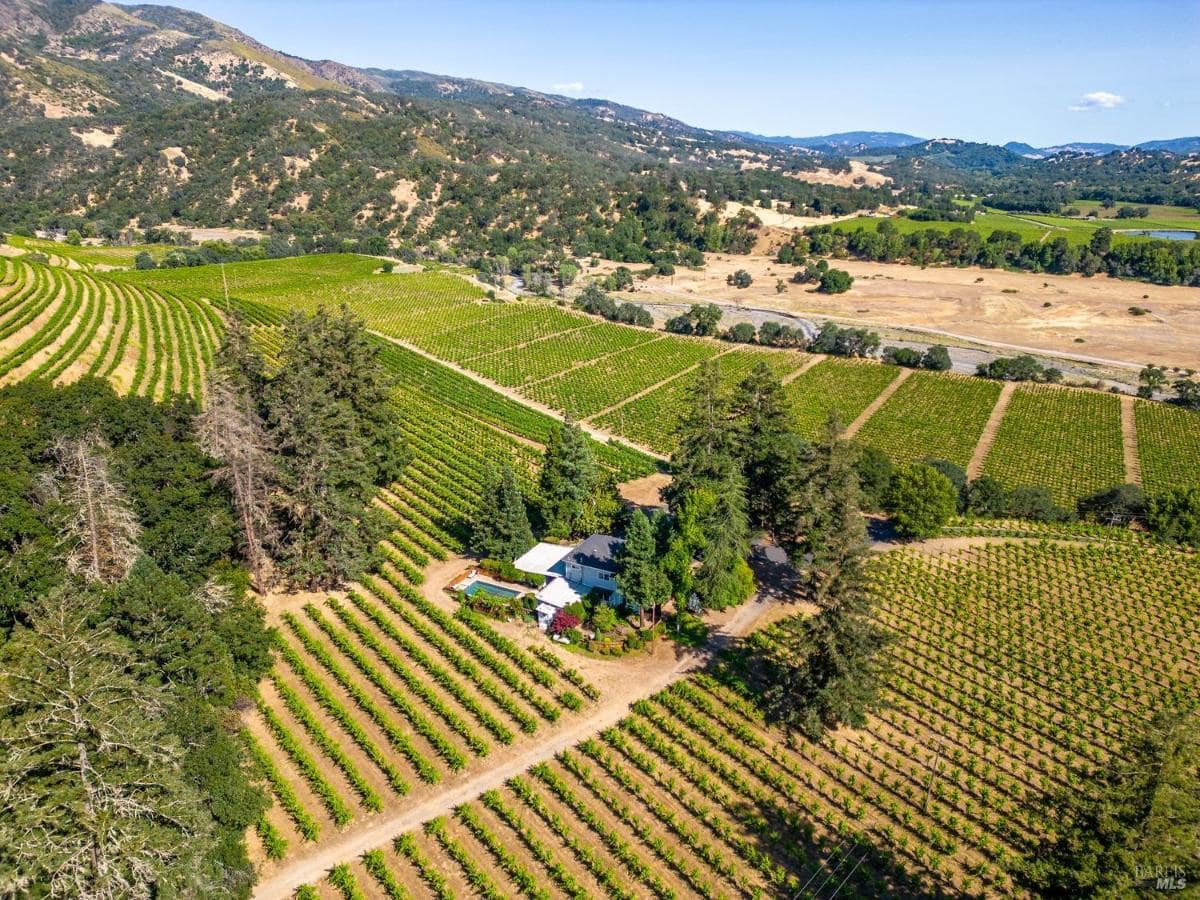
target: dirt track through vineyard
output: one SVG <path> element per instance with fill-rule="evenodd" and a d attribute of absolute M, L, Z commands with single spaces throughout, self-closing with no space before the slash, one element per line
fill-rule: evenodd
<path fill-rule="evenodd" d="M 1011 381 L 1003 386 L 974 451 L 966 470 L 968 477 L 972 479 L 978 478 L 982 473 L 984 461 L 994 442 L 1001 423 L 1017 384 Z"/>
<path fill-rule="evenodd" d="M 853 437 L 862 428 L 871 417 L 896 391 L 900 386 L 913 373 L 913 369 L 901 368 L 895 377 L 883 390 L 846 429 L 845 434 L 846 438 Z"/>
<path fill-rule="evenodd" d="M 698 362 L 622 399 L 618 402 L 595 413 L 587 418 L 588 422 L 598 420 L 612 412 L 634 402 L 663 387 L 698 370 L 703 363 Z M 733 352 L 731 349 L 722 351 L 708 361 L 716 360 L 728 353 Z"/>
<path fill-rule="evenodd" d="M 757 596 L 745 604 L 711 635 L 707 649 L 682 652 L 672 667 L 650 677 L 628 681 L 626 692 L 605 699 L 585 718 L 558 733 L 549 741 L 532 746 L 525 752 L 514 756 L 501 765 L 480 774 L 418 804 L 378 819 L 365 828 L 347 833 L 323 845 L 314 854 L 285 865 L 278 873 L 257 884 L 253 896 L 259 900 L 285 900 L 292 897 L 298 886 L 318 881 L 335 865 L 357 858 L 369 850 L 385 845 L 400 834 L 417 827 L 429 819 L 451 812 L 454 808 L 488 790 L 499 787 L 509 779 L 617 723 L 625 717 L 634 702 L 651 696 L 681 677 L 705 664 L 713 650 L 750 631 L 761 618 L 778 604 L 762 596 Z"/>
<path fill-rule="evenodd" d="M 1142 477 L 1135 420 L 1135 398 L 1128 395 L 1121 395 L 1121 420 L 1125 473 L 1127 482 L 1141 485 Z"/>
<path fill-rule="evenodd" d="M 382 333 L 372 330 L 371 334 L 419 355 L 489 388 L 516 402 L 557 419 L 562 415 L 556 410 L 523 395 L 517 391 L 499 384 L 455 363 L 440 358 L 410 343 Z M 665 461 L 668 457 L 653 450 L 584 422 L 580 422 L 580 427 L 597 441 L 606 442 L 613 440 L 628 445 L 656 459 Z"/>

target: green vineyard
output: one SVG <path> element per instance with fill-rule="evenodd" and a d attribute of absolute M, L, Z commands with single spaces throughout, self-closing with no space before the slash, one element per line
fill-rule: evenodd
<path fill-rule="evenodd" d="M 673 448 L 673 435 L 680 410 L 684 409 L 686 392 L 695 379 L 695 372 L 680 376 L 638 398 L 622 404 L 593 420 L 596 425 L 613 433 L 621 435 L 661 453 L 668 454 Z M 720 354 L 715 359 L 724 386 L 730 389 L 753 369 L 758 362 L 765 362 L 777 376 L 784 378 L 806 362 L 803 355 L 790 351 L 748 350 L 739 349 Z"/>
<path fill-rule="evenodd" d="M 1200 416 L 1188 411 L 1153 402 L 1136 402 L 1135 407 L 1135 421 L 1143 483 L 1148 491 L 1154 493 L 1172 488 L 1181 488 L 1200 484 Z"/>
<path fill-rule="evenodd" d="M 847 425 L 854 421 L 870 404 L 899 375 L 899 368 L 860 361 L 853 361 L 829 358 L 824 360 L 801 374 L 788 385 L 787 392 L 792 401 L 795 421 L 800 434 L 808 440 L 818 440 L 823 437 L 830 414 L 836 412 L 842 424 Z"/>
<path fill-rule="evenodd" d="M 1125 481 L 1122 441 L 1120 401 L 1116 396 L 1097 392 L 1041 386 L 1017 388 L 1001 421 L 995 441 L 984 462 L 984 472 L 1009 485 L 1043 485 L 1049 488 L 1058 502 L 1070 505 L 1078 498 Z"/>
<path fill-rule="evenodd" d="M 658 335 L 648 330 L 613 327 L 603 323 L 586 323 L 579 327 L 518 347 L 504 349 L 472 358 L 469 363 L 471 369 L 505 386 L 518 387 L 556 375 L 573 366 L 654 340 Z"/>
<path fill-rule="evenodd" d="M 121 283 L 167 297 L 185 297 L 202 308 L 223 307 L 225 292 L 255 321 L 267 323 L 286 311 L 348 304 L 377 334 L 436 358 L 461 366 L 532 401 L 575 416 L 658 454 L 671 453 L 671 425 L 692 372 L 705 359 L 722 358 L 729 381 L 741 377 L 750 358 L 766 358 L 781 376 L 795 375 L 785 386 L 798 432 L 807 439 L 818 440 L 832 411 L 847 425 L 859 418 L 899 375 L 900 369 L 868 360 L 825 359 L 805 367 L 812 357 L 791 351 L 733 349 L 716 341 L 676 336 L 599 320 L 546 300 L 491 301 L 483 288 L 454 271 L 383 274 L 375 259 L 339 254 L 270 261 L 213 266 L 122 274 Z M 1119 398 L 1091 391 L 1024 385 L 1014 393 L 981 468 L 1011 487 L 1043 483 L 1060 503 L 1071 505 L 1081 496 L 1132 479 L 1125 468 Z M 966 467 L 974 456 L 1001 389 L 997 383 L 946 373 L 914 372 L 865 420 L 858 436 L 902 463 L 938 457 Z M 1137 404 L 1136 443 L 1147 489 L 1198 482 L 1195 447 L 1200 440 L 1200 418 L 1159 404 Z M 439 402 L 517 436 L 542 444 L 551 419 L 414 354 L 401 361 L 404 372 L 434 381 L 454 375 L 454 391 L 434 390 Z M 604 450 L 613 468 L 628 476 L 645 466 L 644 457 L 613 445 Z"/>
<path fill-rule="evenodd" d="M 527 741 L 600 694 L 559 659 L 552 666 L 497 634 L 487 623 L 463 611 L 453 614 L 412 588 L 401 567 L 386 562 L 378 575 L 349 590 L 346 596 L 283 611 L 277 641 L 278 666 L 263 686 L 257 711 L 249 719 L 249 730 L 258 753 L 272 761 L 266 776 L 276 802 L 257 830 L 264 859 L 282 859 L 306 842 L 317 841 L 375 813 L 396 808 L 402 798 L 428 796 L 443 782 L 478 770 L 493 751 Z"/>
<path fill-rule="evenodd" d="M 882 624 L 895 636 L 887 652 L 893 672 L 884 708 L 862 730 L 842 730 L 819 743 L 784 739 L 728 676 L 695 675 L 636 705 L 620 723 L 354 861 L 334 876 L 361 889 L 397 896 L 806 897 L 928 895 L 1021 895 L 1017 862 L 1055 830 L 1056 808 L 1047 800 L 1059 790 L 1089 791 L 1091 773 L 1114 755 L 1158 707 L 1195 704 L 1200 667 L 1190 650 L 1200 638 L 1200 561 L 1193 555 L 1153 548 L 1135 541 L 1060 544 L 998 542 L 940 555 L 907 550 L 886 554 L 871 564 Z"/>
<path fill-rule="evenodd" d="M 208 302 L 120 283 L 98 274 L 0 257 L 0 380 L 7 382 L 36 378 L 65 382 L 88 376 L 109 379 L 118 391 L 161 398 L 175 393 L 201 398 L 204 374 L 225 327 L 218 311 Z"/>
<path fill-rule="evenodd" d="M 864 443 L 884 451 L 897 463 L 919 462 L 931 458 L 944 459 L 964 468 L 969 462 L 1000 393 L 1000 384 L 971 377 L 915 372 L 901 384 L 891 396 L 867 421 L 857 436 Z"/>
<path fill-rule="evenodd" d="M 527 391 L 529 396 L 556 409 L 566 411 L 580 418 L 593 416 L 718 354 L 721 348 L 713 342 L 670 336 L 665 337 L 603 357 L 588 364 L 578 366 L 559 376 L 534 383 Z"/>

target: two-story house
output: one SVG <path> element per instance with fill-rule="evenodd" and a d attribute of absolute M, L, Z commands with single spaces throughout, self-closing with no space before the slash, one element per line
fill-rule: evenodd
<path fill-rule="evenodd" d="M 547 628 L 556 612 L 581 600 L 592 591 L 602 592 L 611 605 L 618 606 L 622 601 L 616 579 L 619 570 L 618 557 L 625 540 L 610 535 L 594 534 L 575 547 L 545 543 L 540 543 L 515 561 L 515 567 L 524 572 L 542 575 L 547 579 L 545 585 L 537 591 L 537 617 L 540 628 Z"/>

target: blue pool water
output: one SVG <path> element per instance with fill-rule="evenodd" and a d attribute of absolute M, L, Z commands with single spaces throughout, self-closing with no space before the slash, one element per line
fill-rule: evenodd
<path fill-rule="evenodd" d="M 486 593 L 505 598 L 515 598 L 520 596 L 521 592 L 480 580 L 476 579 L 470 582 L 464 590 L 464 593 L 469 596 L 473 596 L 479 593 Z"/>

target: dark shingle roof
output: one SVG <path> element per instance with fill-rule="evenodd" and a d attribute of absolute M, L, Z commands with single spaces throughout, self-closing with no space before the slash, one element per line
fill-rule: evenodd
<path fill-rule="evenodd" d="M 576 564 L 614 573 L 619 570 L 617 559 L 625 539 L 603 534 L 596 534 L 589 537 L 564 558 L 564 564 Z"/>

